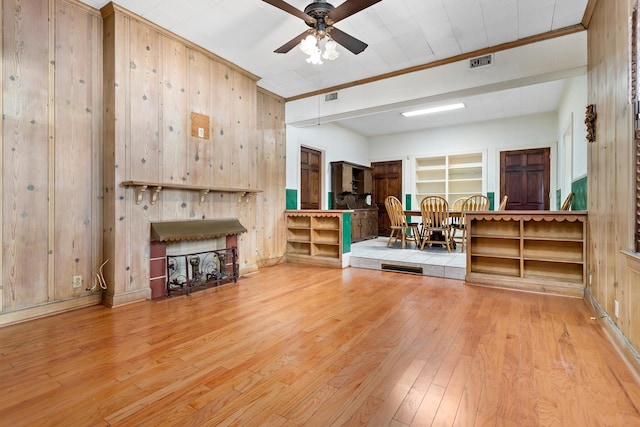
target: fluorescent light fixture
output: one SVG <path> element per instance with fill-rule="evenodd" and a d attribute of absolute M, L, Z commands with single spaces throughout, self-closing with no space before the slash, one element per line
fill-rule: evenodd
<path fill-rule="evenodd" d="M 411 117 L 419 115 L 423 115 L 428 114 L 465 108 L 465 103 L 455 103 L 457 104 L 452 104 L 440 106 L 424 109 L 406 112 L 403 112 L 402 115 L 406 117 Z"/>

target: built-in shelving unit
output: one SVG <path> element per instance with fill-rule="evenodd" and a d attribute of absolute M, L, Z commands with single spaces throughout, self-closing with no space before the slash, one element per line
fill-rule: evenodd
<path fill-rule="evenodd" d="M 483 153 L 478 153 L 447 155 L 415 158 L 415 191 L 417 206 L 426 195 L 435 195 L 443 197 L 451 203 L 461 197 L 467 197 L 473 194 L 483 193 Z"/>
<path fill-rule="evenodd" d="M 286 211 L 287 241 L 287 261 L 312 264 L 342 267 L 342 211 L 330 210 L 297 210 L 293 211 Z"/>
<path fill-rule="evenodd" d="M 586 283 L 586 243 L 587 212 L 538 211 L 467 212 L 468 235 L 467 270 L 466 281 L 471 283 L 582 297 Z"/>
<path fill-rule="evenodd" d="M 262 190 L 243 188 L 221 187 L 208 187 L 174 183 L 165 183 L 134 181 L 125 181 L 121 184 L 126 187 L 135 187 L 136 195 L 136 204 L 141 204 L 145 192 L 149 191 L 150 195 L 150 202 L 152 205 L 156 203 L 158 195 L 162 189 L 166 189 L 196 191 L 200 193 L 200 205 L 204 202 L 206 195 L 211 192 L 239 193 L 242 197 L 261 192 Z"/>

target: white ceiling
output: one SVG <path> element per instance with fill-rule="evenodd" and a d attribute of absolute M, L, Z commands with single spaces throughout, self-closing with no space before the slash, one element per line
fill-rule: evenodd
<path fill-rule="evenodd" d="M 191 41 L 260 77 L 259 86 L 283 97 L 288 98 L 398 71 L 582 23 L 588 0 L 383 0 L 339 22 L 336 27 L 368 44 L 368 48 L 358 56 L 339 46 L 340 57 L 334 61 L 326 61 L 321 65 L 312 65 L 305 62 L 306 55 L 296 47 L 286 54 L 275 54 L 274 50 L 308 28 L 302 20 L 260 0 L 117 0 L 117 4 Z M 416 120 L 412 124 L 400 123 L 397 111 L 340 120 L 340 124 L 366 136 L 412 130 L 461 122 L 461 115 L 466 122 L 556 110 L 563 82 L 557 81 L 470 97 L 461 100 L 468 105 L 463 114 L 453 112 Z M 311 0 L 288 0 L 289 4 L 303 11 Z M 110 2 L 104 0 L 80 0 L 98 9 Z M 344 1 L 334 0 L 332 4 L 337 7 Z"/>

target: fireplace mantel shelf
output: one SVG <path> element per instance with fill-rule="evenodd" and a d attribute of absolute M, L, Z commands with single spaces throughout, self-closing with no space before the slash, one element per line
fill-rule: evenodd
<path fill-rule="evenodd" d="M 205 196 L 210 192 L 235 193 L 241 193 L 241 197 L 248 195 L 252 195 L 263 191 L 256 189 L 225 187 L 208 187 L 185 184 L 173 183 L 165 183 L 134 181 L 125 181 L 121 184 L 126 187 L 135 187 L 136 195 L 136 204 L 140 204 L 147 189 L 150 189 L 151 199 L 151 205 L 155 204 L 157 201 L 157 197 L 162 189 L 170 189 L 179 190 L 198 191 L 200 195 L 200 205 L 204 202 Z"/>

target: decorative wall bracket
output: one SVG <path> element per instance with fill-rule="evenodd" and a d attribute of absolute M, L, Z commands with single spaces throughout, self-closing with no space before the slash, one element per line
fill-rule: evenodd
<path fill-rule="evenodd" d="M 256 196 L 257 193 L 255 192 L 243 192 L 242 194 L 241 192 L 238 200 L 238 204 L 249 204 L 252 196 Z"/>
<path fill-rule="evenodd" d="M 591 104 L 586 107 L 585 118 L 585 123 L 587 131 L 586 137 L 588 142 L 591 143 L 595 142 L 596 128 L 595 129 L 597 115 L 595 109 L 595 104 Z"/>

